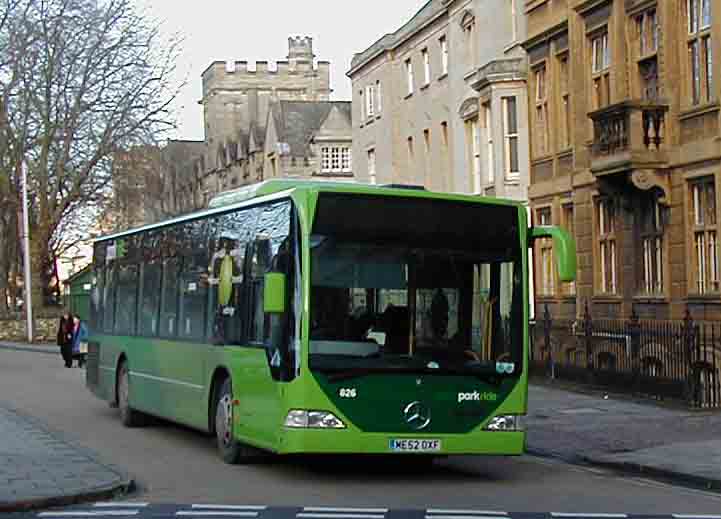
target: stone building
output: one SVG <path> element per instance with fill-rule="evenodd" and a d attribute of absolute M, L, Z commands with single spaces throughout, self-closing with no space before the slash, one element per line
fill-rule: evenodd
<path fill-rule="evenodd" d="M 548 303 L 553 315 L 571 319 L 582 314 L 587 302 L 594 317 L 628 317 L 633 310 L 643 318 L 681 319 L 687 307 L 695 320 L 721 320 L 721 283 L 719 275 L 719 183 L 721 179 L 721 60 L 711 58 L 721 54 L 721 4 L 716 0 L 527 0 L 524 4 L 529 33 L 524 43 L 529 58 L 528 105 L 531 116 L 531 184 L 528 195 L 536 224 L 557 223 L 571 230 L 577 241 L 579 270 L 576 284 L 559 284 L 552 267 L 552 248 L 541 242 L 536 253 L 536 286 L 540 304 Z"/>
<path fill-rule="evenodd" d="M 330 102 L 330 62 L 315 60 L 312 37 L 292 37 L 288 39 L 289 51 L 287 58 L 272 65 L 265 61 L 257 62 L 252 67 L 245 61 L 212 63 L 202 74 L 203 96 L 199 103 L 203 106 L 205 135 L 200 155 L 196 143 L 178 142 L 172 155 L 177 159 L 166 168 L 173 180 L 166 182 L 166 197 L 174 199 L 174 215 L 204 207 L 215 194 L 276 176 L 331 178 L 352 176 L 349 150 L 352 137 L 349 102 Z"/>
<path fill-rule="evenodd" d="M 352 158 L 352 136 L 351 103 L 343 101 L 279 101 L 271 105 L 266 132 L 263 170 L 266 178 L 288 177 L 293 178 L 312 178 L 327 180 L 353 179 Z"/>
<path fill-rule="evenodd" d="M 375 183 L 402 183 L 423 185 L 432 190 L 500 196 L 526 201 L 529 174 L 525 52 L 520 44 L 526 34 L 522 0 L 431 0 L 406 23 L 393 33 L 385 35 L 368 48 L 354 56 L 348 73 L 353 85 L 353 158 L 357 179 Z"/>

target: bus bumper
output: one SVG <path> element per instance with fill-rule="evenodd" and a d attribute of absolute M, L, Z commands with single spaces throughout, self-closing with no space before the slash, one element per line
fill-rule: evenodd
<path fill-rule="evenodd" d="M 279 454 L 386 454 L 409 455 L 417 454 L 442 456 L 451 455 L 521 455 L 525 452 L 526 433 L 521 431 L 513 432 L 480 431 L 463 434 L 413 435 L 415 434 L 361 433 L 350 430 L 294 430 L 285 428 L 281 433 Z M 431 444 L 439 443 L 436 450 L 411 451 L 397 450 L 398 440 L 431 440 Z"/>

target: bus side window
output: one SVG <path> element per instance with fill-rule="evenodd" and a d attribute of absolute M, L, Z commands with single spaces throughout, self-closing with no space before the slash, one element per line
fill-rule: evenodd
<path fill-rule="evenodd" d="M 249 308 L 250 312 L 249 325 L 249 340 L 251 343 L 262 344 L 267 334 L 267 320 L 263 308 L 264 286 L 264 277 L 271 267 L 271 245 L 270 240 L 263 236 L 259 236 L 253 244 L 250 258 L 249 273 Z"/>

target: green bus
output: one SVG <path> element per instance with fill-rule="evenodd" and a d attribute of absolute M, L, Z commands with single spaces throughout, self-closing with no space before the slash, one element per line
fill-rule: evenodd
<path fill-rule="evenodd" d="M 529 288 L 528 250 L 533 239 L 552 239 L 560 280 L 575 278 L 575 243 L 563 230 L 553 227 L 529 228 L 524 205 L 506 200 L 430 192 L 422 188 L 274 179 L 217 196 L 204 211 L 98 239 L 94 248 L 87 386 L 94 394 L 118 407 L 123 425 L 140 425 L 148 415 L 171 420 L 215 435 L 221 459 L 229 463 L 247 462 L 261 453 L 341 453 L 450 455 L 459 454 L 519 455 L 525 450 L 524 417 L 527 407 Z"/>

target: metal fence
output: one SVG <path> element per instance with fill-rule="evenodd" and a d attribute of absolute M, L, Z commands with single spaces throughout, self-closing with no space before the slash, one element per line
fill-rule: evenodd
<path fill-rule="evenodd" d="M 688 313 L 683 321 L 665 321 L 641 320 L 634 314 L 626 320 L 592 319 L 587 305 L 582 319 L 574 321 L 552 319 L 547 304 L 541 319 L 535 323 L 531 368 L 534 373 L 556 378 L 612 388 L 658 399 L 686 400 L 690 406 L 698 408 L 721 407 L 721 323 L 695 323 Z"/>

